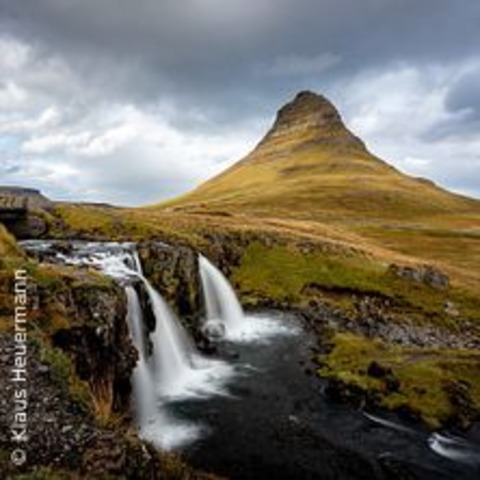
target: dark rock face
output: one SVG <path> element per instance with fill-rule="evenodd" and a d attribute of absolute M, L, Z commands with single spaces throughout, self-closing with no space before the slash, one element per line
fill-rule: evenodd
<path fill-rule="evenodd" d="M 24 216 L 21 216 L 13 218 L 4 219 L 5 226 L 19 239 L 43 238 L 48 232 L 48 227 L 47 223 L 40 213 L 27 211 Z"/>
<path fill-rule="evenodd" d="M 55 294 L 55 301 L 62 305 L 69 318 L 75 319 L 75 323 L 68 328 L 61 328 L 55 331 L 52 336 L 53 345 L 60 348 L 73 357 L 77 376 L 88 383 L 94 398 L 97 413 L 108 418 L 112 412 L 125 413 L 129 411 L 130 377 L 137 360 L 137 353 L 131 343 L 126 322 L 126 302 L 123 289 L 115 285 L 107 288 L 86 287 L 78 284 Z M 39 287 L 39 307 L 41 312 L 47 302 L 52 302 L 51 292 Z"/>
<path fill-rule="evenodd" d="M 0 221 L 4 223 L 9 230 L 18 238 L 37 238 L 46 234 L 48 229 L 47 224 L 41 213 L 43 211 L 47 212 L 53 209 L 53 202 L 42 195 L 40 191 L 33 189 L 18 187 L 0 187 Z"/>
<path fill-rule="evenodd" d="M 209 233 L 204 235 L 208 245 L 202 253 L 220 269 L 225 274 L 229 276 L 233 268 L 239 264 L 244 251 L 252 241 L 259 241 L 266 242 L 268 239 L 259 235 L 246 235 L 239 232 L 238 234 L 216 233 Z"/>
<path fill-rule="evenodd" d="M 443 290 L 448 289 L 450 284 L 448 276 L 436 268 L 429 265 L 424 265 L 419 267 L 405 266 L 400 266 L 395 264 L 389 265 L 389 272 L 398 277 L 407 280 L 425 284 L 426 285 L 436 289 Z"/>
<path fill-rule="evenodd" d="M 27 359 L 28 371 L 28 447 L 28 459 L 26 468 L 32 465 L 48 465 L 52 467 L 61 466 L 74 468 L 80 461 L 80 453 L 85 447 L 89 440 L 95 433 L 95 428 L 92 415 L 70 398 L 60 382 L 56 378 L 55 373 L 52 368 L 41 361 L 39 348 L 33 344 L 28 347 Z M 10 452 L 19 445 L 12 445 L 10 428 L 14 419 L 14 408 L 13 401 L 14 391 L 16 387 L 6 370 L 13 367 L 15 346 L 12 335 L 0 335 L 0 348 L 2 355 L 1 366 L 4 371 L 0 377 L 0 449 Z M 8 459 L 8 466 L 2 464 L 0 459 L 0 478 L 9 478 L 7 467 L 15 468 Z M 17 468 L 15 473 L 19 473 Z"/>
<path fill-rule="evenodd" d="M 178 315 L 197 340 L 204 340 L 199 327 L 200 319 L 204 317 L 205 311 L 198 262 L 199 251 L 190 246 L 167 244 L 155 241 L 146 241 L 138 245 L 138 252 L 145 275 L 165 299 Z M 239 263 L 244 250 L 253 238 L 241 235 L 205 233 L 205 246 L 200 252 L 210 260 L 225 274 L 229 276 L 233 267 Z M 153 331 L 154 321 L 149 308 L 144 308 L 145 318 L 149 328 Z M 140 299 L 144 307 L 148 307 L 148 300 L 143 289 L 139 288 Z"/>
<path fill-rule="evenodd" d="M 456 333 L 443 329 L 438 326 L 425 324 L 418 324 L 413 317 L 409 319 L 409 312 L 402 307 L 395 305 L 391 299 L 365 294 L 352 294 L 355 299 L 355 311 L 349 313 L 337 309 L 333 309 L 320 300 L 311 300 L 308 306 L 302 309 L 301 313 L 310 325 L 317 329 L 329 328 L 333 330 L 350 331 L 372 338 L 379 338 L 389 343 L 398 345 L 418 347 L 464 349 L 472 350 L 480 348 L 480 339 L 476 330 L 469 322 L 465 321 L 465 329 L 460 333 Z"/>
<path fill-rule="evenodd" d="M 29 188 L 17 187 L 0 186 L 0 209 L 4 206 L 15 206 L 31 210 L 38 209 L 43 209 L 48 210 L 53 208 L 53 203 L 38 190 Z"/>
<path fill-rule="evenodd" d="M 284 106 L 278 111 L 275 123 L 258 146 L 265 148 L 273 148 L 282 141 L 293 141 L 296 137 L 305 142 L 304 134 L 308 136 L 308 141 L 318 143 L 352 147 L 365 150 L 365 144 L 347 129 L 338 111 L 332 103 L 323 96 L 307 91 L 302 91 L 289 103 Z"/>
<path fill-rule="evenodd" d="M 155 287 L 174 309 L 179 316 L 191 326 L 195 324 L 198 319 L 201 305 L 200 300 L 200 281 L 198 269 L 198 260 L 197 253 L 190 247 L 166 244 L 159 242 L 146 242 L 139 245 L 138 250 L 145 276 L 149 279 Z"/>

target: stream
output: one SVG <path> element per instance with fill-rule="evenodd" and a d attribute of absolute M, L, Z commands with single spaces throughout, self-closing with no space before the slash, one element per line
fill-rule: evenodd
<path fill-rule="evenodd" d="M 477 424 L 466 436 L 455 436 L 447 432 L 430 433 L 416 424 L 408 424 L 392 414 L 359 411 L 332 401 L 325 394 L 326 382 L 306 372 L 316 368 L 310 364 L 315 340 L 293 314 L 273 311 L 245 315 L 231 286 L 221 272 L 203 256 L 198 258 L 207 312 L 201 329 L 217 344 L 217 354 L 207 356 L 198 351 L 180 321 L 161 296 L 143 275 L 134 244 L 109 244 L 74 242 L 73 252 L 66 254 L 55 251 L 55 242 L 23 241 L 24 248 L 51 260 L 75 266 L 87 265 L 101 270 L 124 286 L 128 303 L 128 321 L 133 343 L 139 352 L 139 360 L 132 377 L 133 392 L 132 405 L 140 435 L 164 449 L 180 451 L 193 466 L 234 479 L 360 479 L 393 478 L 473 480 L 480 477 L 480 429 Z M 157 322 L 154 332 L 145 332 L 141 306 L 134 285 L 143 284 Z M 146 341 L 153 345 L 153 353 L 147 355 Z"/>

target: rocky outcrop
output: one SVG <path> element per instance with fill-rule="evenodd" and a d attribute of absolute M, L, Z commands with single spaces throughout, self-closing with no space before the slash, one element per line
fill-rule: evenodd
<path fill-rule="evenodd" d="M 301 309 L 301 313 L 310 325 L 322 332 L 325 327 L 336 331 L 349 331 L 371 338 L 379 338 L 390 344 L 415 347 L 458 349 L 475 350 L 480 348 L 480 338 L 478 328 L 472 323 L 466 320 L 462 332 L 457 332 L 443 328 L 438 325 L 422 322 L 418 322 L 413 311 L 406 306 L 396 305 L 391 298 L 365 294 L 352 294 L 351 300 L 354 305 L 354 309 L 350 311 L 334 308 L 323 300 L 310 299 L 309 305 Z"/>
<path fill-rule="evenodd" d="M 193 327 L 198 319 L 201 305 L 200 300 L 200 282 L 198 268 L 197 253 L 191 248 L 186 246 L 170 245 L 160 242 L 142 242 L 138 247 L 138 251 L 144 274 L 177 313 L 189 326 Z M 145 301 L 145 296 L 141 293 L 142 301 Z"/>
<path fill-rule="evenodd" d="M 48 465 L 52 467 L 78 463 L 79 459 L 78 452 L 85 448 L 91 436 L 95 434 L 94 418 L 78 398 L 71 398 L 60 373 L 59 365 L 53 365 L 46 360 L 45 347 L 33 342 L 28 348 L 26 360 L 28 369 L 28 444 L 38 448 L 29 448 L 26 467 L 30 465 Z M 13 335 L 0 335 L 1 366 L 4 370 L 0 376 L 0 450 L 10 453 L 16 446 L 11 440 L 10 428 L 13 423 L 15 406 L 13 402 L 15 387 L 7 371 L 13 367 L 15 347 Z M 0 478 L 7 478 L 7 475 L 0 464 Z M 15 468 L 12 463 L 8 462 L 10 468 Z"/>
<path fill-rule="evenodd" d="M 444 290 L 448 289 L 450 284 L 449 277 L 438 269 L 430 265 L 424 265 L 416 267 L 410 266 L 400 266 L 396 264 L 391 264 L 388 269 L 391 274 L 399 278 L 410 281 L 424 284 L 435 289 Z"/>
<path fill-rule="evenodd" d="M 0 187 L 0 222 L 4 223 L 9 230 L 18 238 L 37 238 L 46 234 L 48 229 L 48 223 L 45 218 L 45 214 L 53 209 L 54 204 L 39 191 L 34 189 L 19 187 Z"/>
<path fill-rule="evenodd" d="M 138 244 L 138 252 L 145 275 L 162 295 L 194 334 L 198 329 L 198 323 L 204 312 L 204 308 L 198 262 L 198 250 L 186 245 L 171 244 L 155 241 L 148 241 Z M 252 238 L 238 234 L 204 233 L 205 243 L 200 252 L 206 256 L 219 268 L 228 276 L 234 267 L 239 263 L 244 250 Z M 140 295 L 143 303 L 147 302 L 145 295 L 140 289 Z"/>
<path fill-rule="evenodd" d="M 124 424 L 100 425 L 96 418 L 82 403 L 65 388 L 59 365 L 52 365 L 44 351 L 47 347 L 34 342 L 28 347 L 28 443 L 26 463 L 16 466 L 10 459 L 11 452 L 19 445 L 12 443 L 10 428 L 12 424 L 14 411 L 12 402 L 14 386 L 6 372 L 14 363 L 14 343 L 11 335 L 0 334 L 0 364 L 2 371 L 0 378 L 0 478 L 15 478 L 20 474 L 27 474 L 26 478 L 63 478 L 83 480 L 101 478 L 117 479 L 176 480 L 212 479 L 216 478 L 192 469 L 176 456 L 158 451 L 154 446 L 139 439 L 135 431 Z"/>
<path fill-rule="evenodd" d="M 21 208 L 31 210 L 39 209 L 46 210 L 51 210 L 53 207 L 53 203 L 38 190 L 30 188 L 5 186 L 0 186 L 0 209 L 5 208 Z"/>
<path fill-rule="evenodd" d="M 334 145 L 338 147 L 359 149 L 362 153 L 365 149 L 364 143 L 347 129 L 337 109 L 327 98 L 309 91 L 302 91 L 290 102 L 281 108 L 278 112 L 273 126 L 258 146 L 258 150 L 277 150 L 283 148 L 286 144 L 301 145 L 308 143 L 314 143 L 326 145 Z"/>
<path fill-rule="evenodd" d="M 75 372 L 79 379 L 88 383 L 92 394 L 96 413 L 103 418 L 109 418 L 113 412 L 124 414 L 129 411 L 130 383 L 131 373 L 136 363 L 137 354 L 131 342 L 126 321 L 126 301 L 123 289 L 112 282 L 96 281 L 84 277 L 77 278 L 61 277 L 61 282 L 41 282 L 37 288 L 36 310 L 39 321 L 46 325 L 53 323 L 50 334 L 52 346 L 59 348 L 71 357 L 75 366 Z"/>

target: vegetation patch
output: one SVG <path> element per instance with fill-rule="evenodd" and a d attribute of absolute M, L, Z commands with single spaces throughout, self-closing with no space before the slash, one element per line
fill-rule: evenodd
<path fill-rule="evenodd" d="M 46 341 L 39 341 L 40 350 L 40 360 L 44 363 L 50 366 L 54 378 L 73 402 L 79 407 L 86 412 L 93 411 L 92 396 L 87 382 L 80 380 L 76 373 L 73 360 L 62 350 L 52 346 Z"/>
<path fill-rule="evenodd" d="M 357 294 L 371 294 L 392 299 L 392 313 L 397 309 L 400 313 L 399 317 L 411 318 L 418 323 L 434 324 L 455 332 L 460 332 L 467 319 L 478 327 L 480 323 L 480 300 L 470 292 L 455 286 L 446 291 L 433 288 L 427 285 L 399 278 L 390 272 L 387 264 L 367 257 L 354 254 L 349 250 L 332 252 L 313 247 L 308 253 L 293 243 L 267 246 L 259 242 L 252 242 L 245 250 L 239 266 L 233 270 L 233 279 L 245 296 L 250 298 L 254 296 L 264 297 L 295 306 L 305 305 L 319 291 L 339 308 L 347 312 L 351 310 Z M 458 310 L 458 315 L 453 315 L 444 308 L 447 301 L 455 305 Z"/>
<path fill-rule="evenodd" d="M 478 380 L 480 373 L 480 354 L 459 350 L 418 349 L 389 345 L 377 339 L 372 339 L 349 333 L 337 333 L 333 338 L 330 352 L 319 356 L 319 375 L 333 380 L 342 388 L 346 386 L 360 389 L 371 402 L 391 410 L 407 409 L 420 418 L 432 429 L 451 423 L 459 424 L 465 426 L 480 415 L 480 387 Z"/>

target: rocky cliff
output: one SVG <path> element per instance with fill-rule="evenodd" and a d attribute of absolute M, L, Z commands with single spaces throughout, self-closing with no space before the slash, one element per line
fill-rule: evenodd
<path fill-rule="evenodd" d="M 45 218 L 55 205 L 38 190 L 29 188 L 0 186 L 0 222 L 4 223 L 11 232 L 18 238 L 35 238 L 46 234 L 48 229 L 48 224 Z"/>
<path fill-rule="evenodd" d="M 290 102 L 285 105 L 278 111 L 274 124 L 255 149 L 258 154 L 268 154 L 272 155 L 281 151 L 287 146 L 291 150 L 310 143 L 316 143 L 320 145 L 341 147 L 345 152 L 354 150 L 365 154 L 366 148 L 362 141 L 347 129 L 338 111 L 332 103 L 325 97 L 308 91 L 302 91 Z"/>

